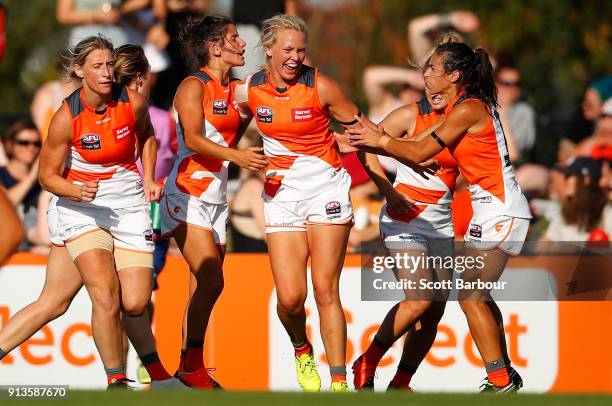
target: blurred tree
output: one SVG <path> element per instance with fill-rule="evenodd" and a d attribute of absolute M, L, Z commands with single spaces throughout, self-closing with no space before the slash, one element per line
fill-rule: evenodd
<path fill-rule="evenodd" d="M 481 27 L 477 35 L 470 35 L 470 42 L 484 47 L 494 55 L 501 52 L 513 54 L 522 73 L 524 88 L 533 102 L 539 115 L 538 141 L 534 152 L 536 161 L 552 165 L 556 156 L 554 149 L 565 121 L 580 105 L 582 95 L 590 80 L 603 74 L 612 72 L 612 2 L 603 0 L 450 0 L 431 2 L 396 0 L 365 0 L 358 2 L 339 3 L 336 8 L 305 8 L 303 15 L 309 20 L 311 36 L 309 54 L 321 69 L 337 79 L 362 108 L 366 108 L 361 86 L 361 74 L 366 66 L 373 64 L 389 64 L 407 67 L 408 48 L 406 33 L 406 25 L 412 18 L 426 14 L 447 12 L 460 9 L 474 12 L 480 18 Z"/>
<path fill-rule="evenodd" d="M 4 133 L 8 121 L 12 120 L 16 115 L 28 115 L 30 102 L 35 89 L 43 81 L 57 77 L 54 66 L 58 54 L 66 37 L 66 31 L 57 22 L 55 16 L 55 1 L 43 0 L 4 0 L 8 10 L 7 27 L 7 47 L 4 59 L 0 64 L 0 129 Z"/>

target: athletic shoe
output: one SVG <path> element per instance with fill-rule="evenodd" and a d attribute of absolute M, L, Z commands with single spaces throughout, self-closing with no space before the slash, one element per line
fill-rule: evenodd
<path fill-rule="evenodd" d="M 107 386 L 107 390 L 127 390 L 132 388 L 129 385 L 130 382 L 135 382 L 126 378 L 121 378 L 119 379 L 115 379 L 108 384 Z"/>
<path fill-rule="evenodd" d="M 409 386 L 395 386 L 390 383 L 387 388 L 386 391 L 389 392 L 402 391 L 404 392 L 415 393 L 414 389 Z"/>
<path fill-rule="evenodd" d="M 137 378 L 139 383 L 144 384 L 150 384 L 151 382 L 151 378 L 146 369 L 142 363 L 139 363 L 139 365 L 137 369 Z"/>
<path fill-rule="evenodd" d="M 338 382 L 333 382 L 331 383 L 330 392 L 350 392 L 349 388 L 346 381 L 336 381 Z"/>
<path fill-rule="evenodd" d="M 321 382 L 320 377 L 317 371 L 313 354 L 304 354 L 295 357 L 296 370 L 298 383 L 304 392 L 320 392 Z"/>
<path fill-rule="evenodd" d="M 523 383 L 522 379 L 518 373 L 514 368 L 510 367 L 508 372 L 509 374 L 510 380 L 508 384 L 502 387 L 499 387 L 490 382 L 486 377 L 483 383 L 480 387 L 481 389 L 481 393 L 506 393 L 517 392 L 523 387 Z"/>
<path fill-rule="evenodd" d="M 186 389 L 187 387 L 181 380 L 175 377 L 172 377 L 164 380 L 154 381 L 150 382 L 150 388 L 153 390 L 176 389 Z"/>
<path fill-rule="evenodd" d="M 181 381 L 185 385 L 192 388 L 208 390 L 209 389 L 213 389 L 214 385 L 210 376 L 207 368 L 202 367 L 192 372 L 187 372 L 183 370 L 176 371 L 175 377 Z"/>
<path fill-rule="evenodd" d="M 360 355 L 357 359 L 353 364 L 352 368 L 354 376 L 354 384 L 355 390 L 374 390 L 374 381 L 377 365 L 370 365 L 363 362 L 363 355 Z"/>

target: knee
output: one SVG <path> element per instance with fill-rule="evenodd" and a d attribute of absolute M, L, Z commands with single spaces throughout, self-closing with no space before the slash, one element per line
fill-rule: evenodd
<path fill-rule="evenodd" d="M 93 310 L 96 311 L 102 312 L 110 317 L 111 316 L 115 316 L 119 313 L 120 307 L 120 299 L 117 291 L 110 290 L 103 292 L 96 292 L 96 294 L 91 296 Z"/>
<path fill-rule="evenodd" d="M 287 315 L 292 316 L 300 314 L 304 311 L 305 295 L 295 294 L 286 294 L 282 295 L 278 295 L 278 307 L 281 312 Z"/>
<path fill-rule="evenodd" d="M 415 301 L 409 300 L 405 300 L 400 303 L 400 308 L 403 309 L 409 310 L 416 318 L 420 317 L 430 309 L 432 305 L 432 302 L 428 300 L 421 300 Z"/>
<path fill-rule="evenodd" d="M 148 297 L 142 297 L 140 298 L 135 297 L 131 298 L 122 298 L 122 310 L 130 316 L 135 317 L 140 315 L 144 313 L 148 307 L 149 299 Z"/>
<path fill-rule="evenodd" d="M 314 286 L 314 293 L 315 301 L 317 302 L 317 306 L 330 306 L 334 304 L 340 302 L 340 297 L 337 289 L 330 286 Z"/>
<path fill-rule="evenodd" d="M 70 305 L 71 301 L 69 300 L 55 300 L 48 298 L 43 297 L 38 300 L 36 304 L 39 309 L 44 312 L 48 314 L 48 319 L 53 320 L 63 315 L 68 309 Z"/>
<path fill-rule="evenodd" d="M 212 274 L 200 273 L 196 274 L 196 279 L 197 283 L 196 292 L 201 292 L 207 297 L 216 299 L 220 296 L 223 291 L 224 287 L 224 280 L 222 272 L 216 272 Z"/>

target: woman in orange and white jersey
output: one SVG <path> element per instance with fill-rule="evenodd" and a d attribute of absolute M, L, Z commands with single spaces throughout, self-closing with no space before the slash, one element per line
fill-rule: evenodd
<path fill-rule="evenodd" d="M 294 347 L 298 382 L 304 391 L 320 391 L 320 378 L 316 370 L 312 348 L 306 335 L 304 305 L 307 293 L 307 260 L 311 257 L 312 281 L 320 319 L 322 337 L 332 377 L 332 390 L 346 391 L 346 324 L 339 296 L 339 279 L 353 216 L 349 195 L 350 177 L 342 166 L 338 148 L 329 124 L 332 116 L 347 128 L 355 124 L 354 116 L 359 110 L 345 95 L 337 84 L 314 68 L 304 65 L 307 36 L 307 26 L 298 16 L 278 15 L 264 21 L 260 43 L 266 55 L 266 68 L 249 77 L 237 98 L 242 106 L 253 114 L 264 144 L 264 151 L 269 161 L 263 193 L 267 240 L 278 302 L 277 311 Z"/>
<path fill-rule="evenodd" d="M 450 153 L 456 160 L 462 174 L 469 183 L 474 214 L 465 237 L 466 243 L 461 255 L 472 258 L 479 265 L 465 271 L 459 276 L 465 281 L 495 282 L 503 271 L 510 255 L 518 255 L 525 239 L 531 216 L 527 202 L 515 180 L 503 131 L 496 108 L 497 102 L 491 63 L 485 50 L 479 49 L 473 50 L 464 43 L 450 42 L 438 46 L 428 61 L 424 73 L 426 87 L 431 94 L 446 100 L 445 118 L 419 134 L 417 142 L 394 139 L 370 125 L 364 125 L 362 129 L 352 130 L 351 141 L 352 145 L 379 150 L 392 156 L 418 163 L 431 158 L 447 146 Z M 503 322 L 497 306 L 491 306 L 490 291 L 477 289 L 460 292 L 460 303 L 487 371 L 487 380 L 484 385 L 484 391 L 502 392 L 515 391 L 522 387 L 522 379 L 510 366 L 503 333 L 499 325 Z"/>
<path fill-rule="evenodd" d="M 409 255 L 415 257 L 447 257 L 453 255 L 453 241 L 454 233 L 450 205 L 459 171 L 455 160 L 445 148 L 434 157 L 439 168 L 435 173 L 427 168 L 399 163 L 394 185 L 388 180 L 374 154 L 365 154 L 365 168 L 385 196 L 387 203 L 381 210 L 380 223 L 380 234 L 389 255 Z M 388 313 L 369 347 L 354 363 L 354 388 L 359 389 L 373 389 L 373 380 L 378 363 L 394 342 L 407 332 L 402 356 L 396 373 L 388 388 L 408 389 L 412 376 L 435 340 L 438 323 L 443 314 L 448 293 L 446 289 L 420 291 L 406 290 L 406 299 L 394 306 Z M 443 118 L 447 102 L 441 97 L 434 97 L 426 91 L 426 96 L 421 101 L 398 108 L 392 112 L 379 124 L 392 137 L 413 139 L 422 131 Z M 409 280 L 450 281 L 450 271 L 421 265 L 416 269 L 397 270 L 397 278 Z M 412 328 L 417 321 L 421 324 L 419 329 Z"/>
<path fill-rule="evenodd" d="M 60 229 L 56 206 L 58 198 L 54 196 L 49 204 L 47 212 L 47 223 L 52 246 L 48 258 L 44 287 L 38 299 L 16 313 L 0 331 L 0 359 L 8 352 L 24 342 L 46 324 L 64 314 L 83 284 L 81 277 L 68 252 L 60 235 Z M 154 338 L 150 328 L 149 314 L 145 312 L 137 317 L 126 315 L 125 326 L 129 338 L 151 378 L 153 387 L 167 386 L 176 384 L 162 366 L 156 351 Z M 148 76 L 149 66 L 141 46 L 128 44 L 114 50 L 114 74 L 116 82 L 125 85 L 130 89 L 140 93 L 144 89 L 143 85 Z M 139 283 L 138 279 L 125 279 L 122 288 L 126 293 L 132 290 L 130 283 Z"/>
<path fill-rule="evenodd" d="M 197 70 L 183 81 L 178 88 L 174 101 L 178 121 L 177 130 L 179 145 L 178 157 L 166 182 L 160 206 L 162 221 L 162 234 L 166 236 L 173 235 L 188 264 L 193 277 L 191 285 L 195 287 L 185 313 L 186 331 L 183 338 L 183 349 L 177 377 L 188 386 L 204 389 L 212 389 L 216 384 L 209 375 L 203 361 L 203 349 L 206 330 L 213 307 L 222 291 L 224 283 L 222 265 L 224 261 L 228 212 L 226 196 L 228 167 L 230 161 L 244 168 L 256 171 L 265 168 L 266 162 L 260 148 L 249 148 L 238 150 L 235 146 L 250 117 L 242 118 L 235 104 L 234 95 L 237 82 L 230 78 L 231 67 L 244 65 L 245 42 L 240 38 L 232 20 L 225 16 L 213 15 L 200 20 L 190 20 L 181 31 L 180 37 Z"/>
<path fill-rule="evenodd" d="M 151 294 L 152 251 L 151 230 L 148 201 L 159 199 L 160 189 L 153 180 L 156 146 L 145 99 L 136 92 L 113 82 L 113 45 L 101 35 L 84 39 L 72 49 L 67 62 L 69 74 L 83 85 L 67 98 L 54 116 L 41 154 L 40 181 L 42 186 L 58 197 L 57 212 L 60 236 L 76 266 L 92 300 L 92 326 L 94 339 L 106 371 L 109 385 L 125 386 L 126 382 L 123 362 L 122 329 L 119 315 L 120 305 L 128 316 L 138 316 L 144 312 Z M 145 170 L 144 178 L 140 178 L 135 163 L 138 148 Z"/>

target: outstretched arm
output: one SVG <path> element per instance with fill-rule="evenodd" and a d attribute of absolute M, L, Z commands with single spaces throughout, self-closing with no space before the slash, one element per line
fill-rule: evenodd
<path fill-rule="evenodd" d="M 414 141 L 405 139 L 396 139 L 372 126 L 362 124 L 362 128 L 349 130 L 352 145 L 360 147 L 370 147 L 381 148 L 391 156 L 417 164 L 425 161 L 433 157 L 448 145 L 452 145 L 458 138 L 473 126 L 478 125 L 482 126 L 482 122 L 488 115 L 480 103 L 468 101 L 454 108 L 448 115 L 445 120 L 441 120 L 418 134 Z"/>

